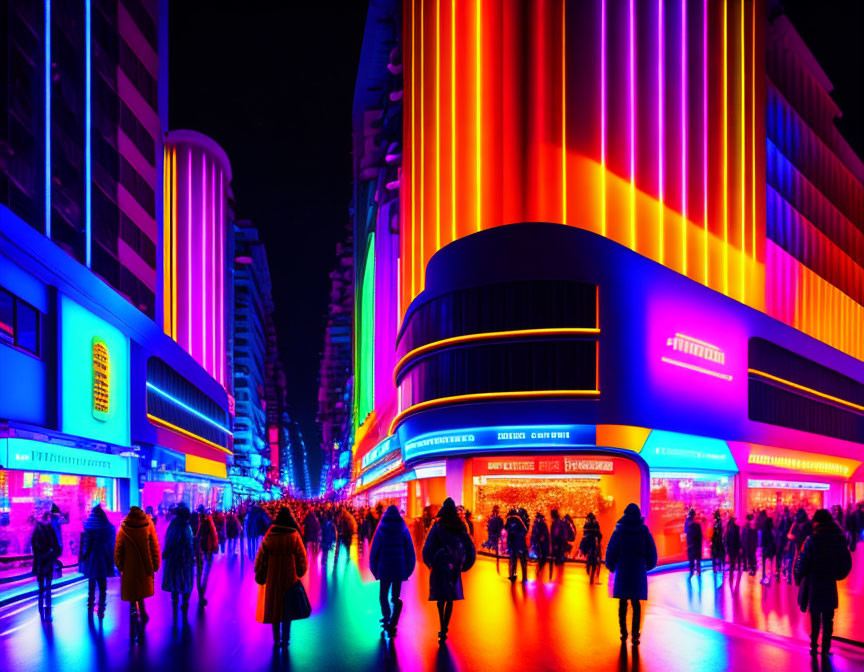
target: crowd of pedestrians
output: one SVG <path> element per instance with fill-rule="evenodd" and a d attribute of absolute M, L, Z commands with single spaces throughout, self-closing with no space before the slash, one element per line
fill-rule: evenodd
<path fill-rule="evenodd" d="M 187 618 L 192 593 L 197 590 L 199 608 L 205 607 L 208 578 L 216 553 L 245 554 L 254 564 L 255 582 L 260 586 L 255 619 L 272 626 L 274 647 L 288 647 L 292 621 L 308 617 L 312 611 L 301 580 L 308 567 L 308 552 L 320 553 L 324 564 L 333 550 L 335 560 L 349 551 L 356 535 L 360 554 L 368 543 L 370 572 L 379 583 L 380 627 L 394 638 L 403 608 L 402 585 L 414 572 L 418 554 L 429 570 L 428 599 L 436 603 L 439 620 L 439 642 L 446 641 L 455 603 L 466 598 L 461 575 L 473 567 L 477 553 L 471 514 L 448 497 L 434 516 L 430 507 L 408 525 L 395 506 L 355 507 L 345 503 L 289 501 L 243 504 L 228 512 L 198 506 L 193 513 L 182 503 L 152 515 L 133 505 L 117 531 L 99 505 L 93 508 L 81 534 L 79 568 L 88 582 L 87 613 L 105 617 L 107 579 L 119 572 L 121 600 L 129 603 L 131 640 L 140 641 L 149 619 L 144 600 L 154 595 L 157 572 L 162 571 L 161 589 L 171 594 L 173 621 Z M 851 556 L 864 530 L 864 503 L 848 509 L 817 510 L 811 520 L 804 509 L 779 508 L 772 517 L 765 510 L 748 513 L 743 523 L 714 511 L 708 539 L 713 573 L 757 573 L 761 564 L 762 584 L 769 585 L 774 578 L 799 585 L 798 604 L 811 618 L 811 652 L 826 655 L 831 649 L 834 612 L 838 605 L 837 583 L 851 571 Z M 497 505 L 486 522 L 487 539 L 479 548 L 498 554 L 503 550 L 508 557 L 508 579 L 527 581 L 528 557 L 537 558 L 537 578 L 541 581 L 545 567 L 563 563 L 573 550 L 578 531 L 571 517 L 551 509 L 548 524 L 543 512 L 536 512 L 533 521 L 525 508 L 512 508 L 503 518 Z M 637 504 L 629 504 L 612 532 L 605 553 L 605 567 L 614 575 L 613 598 L 617 600 L 621 641 L 640 646 L 642 602 L 647 599 L 647 573 L 657 565 L 657 548 Z M 53 520 L 59 512 L 46 511 L 36 523 L 31 541 L 34 556 L 33 571 L 38 580 L 40 617 L 51 621 L 51 585 L 62 550 L 62 530 Z M 590 584 L 599 581 L 603 535 L 594 513 L 587 515 L 576 551 L 585 561 Z M 705 535 L 700 517 L 691 509 L 683 522 L 690 578 L 701 573 Z M 161 547 L 155 524 L 160 518 L 168 522 Z"/>

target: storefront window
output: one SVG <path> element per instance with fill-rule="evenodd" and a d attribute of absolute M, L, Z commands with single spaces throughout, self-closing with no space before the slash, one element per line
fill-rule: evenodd
<path fill-rule="evenodd" d="M 769 516 L 773 517 L 776 510 L 787 506 L 794 513 L 798 508 L 803 508 L 811 518 L 815 511 L 824 507 L 824 494 L 830 487 L 826 484 L 812 484 L 812 488 L 798 487 L 789 487 L 796 484 L 779 482 L 760 481 L 751 479 L 752 486 L 747 488 L 747 512 L 766 510 Z M 807 484 L 798 484 L 802 486 Z"/>
<path fill-rule="evenodd" d="M 168 482 L 150 481 L 145 484 L 142 496 L 142 507 L 146 508 L 151 507 L 154 515 L 162 519 L 170 506 L 183 502 L 193 512 L 200 505 L 213 511 L 222 507 L 225 488 L 221 485 L 216 485 L 209 482 Z"/>
<path fill-rule="evenodd" d="M 60 510 L 57 519 L 60 528 L 63 551 L 61 559 L 64 565 L 75 565 L 78 560 L 80 537 L 84 523 L 94 505 L 101 504 L 112 523 L 119 524 L 122 518 L 118 508 L 116 480 L 104 477 L 84 476 L 8 470 L 0 470 L 0 558 L 28 558 L 31 553 L 30 541 L 36 521 L 44 511 L 50 511 L 55 504 Z M 19 575 L 26 572 L 29 561 L 23 559 L 0 563 L 0 578 Z"/>
<path fill-rule="evenodd" d="M 369 493 L 368 500 L 370 506 L 375 507 L 380 503 L 385 509 L 390 505 L 394 505 L 399 509 L 400 513 L 404 516 L 407 510 L 408 488 L 408 483 L 401 483 L 399 484 L 387 485 L 373 490 Z"/>
<path fill-rule="evenodd" d="M 709 548 L 714 511 L 720 510 L 724 525 L 734 508 L 733 476 L 702 473 L 653 472 L 651 478 L 650 508 L 649 521 L 658 549 L 658 557 L 667 560 L 683 559 L 686 555 L 686 543 L 684 524 L 688 511 L 693 508 L 703 530 L 703 558 L 710 557 Z"/>

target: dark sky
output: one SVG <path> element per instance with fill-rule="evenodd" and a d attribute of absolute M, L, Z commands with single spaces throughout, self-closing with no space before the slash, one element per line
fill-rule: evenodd
<path fill-rule="evenodd" d="M 176 0 L 171 3 L 170 112 L 171 128 L 192 128 L 213 137 L 227 152 L 232 164 L 237 217 L 252 219 L 260 229 L 269 254 L 280 349 L 289 384 L 289 398 L 302 425 L 310 458 L 310 475 L 315 488 L 319 470 L 315 416 L 317 405 L 317 378 L 329 287 L 328 274 L 335 261 L 335 245 L 344 235 L 351 192 L 350 113 L 367 3 L 360 0 L 335 2 Z M 864 3 L 859 0 L 786 0 L 787 13 L 835 85 L 834 97 L 845 113 L 838 125 L 861 157 L 864 153 Z"/>

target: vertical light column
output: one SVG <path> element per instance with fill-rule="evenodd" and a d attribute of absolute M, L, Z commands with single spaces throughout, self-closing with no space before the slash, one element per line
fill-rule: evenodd
<path fill-rule="evenodd" d="M 567 152 L 566 129 L 566 0 L 562 0 L 561 29 L 562 74 L 561 79 L 561 94 L 562 106 L 561 110 L 562 158 L 562 174 L 561 178 L 562 190 L 562 223 L 567 225 Z"/>
<path fill-rule="evenodd" d="M 218 315 L 219 323 L 218 327 L 219 335 L 218 351 L 219 373 L 219 380 L 223 386 L 226 386 L 225 371 L 225 301 L 224 297 L 225 283 L 225 266 L 224 251 L 226 239 L 226 223 L 224 217 L 224 176 L 220 169 L 219 176 L 219 213 L 218 217 L 219 227 L 218 270 Z"/>
<path fill-rule="evenodd" d="M 91 82 L 91 0 L 84 0 L 85 46 L 85 144 L 85 152 L 84 156 L 85 166 L 85 264 L 87 268 L 91 268 L 92 232 L 92 157 L 91 153 L 92 143 Z"/>
<path fill-rule="evenodd" d="M 177 166 L 177 149 L 173 146 L 171 162 L 171 185 L 170 189 L 171 195 L 171 257 L 171 301 L 172 337 L 175 341 L 179 339 L 177 321 L 178 315 L 177 300 L 177 289 L 179 269 L 177 246 L 178 215 Z"/>
<path fill-rule="evenodd" d="M 475 102 L 476 182 L 476 230 L 480 231 L 482 227 L 482 158 L 481 154 L 482 148 L 481 122 L 482 104 L 482 71 L 481 56 L 482 52 L 481 45 L 482 34 L 481 13 L 481 0 L 475 0 L 476 4 L 475 29 L 475 62 L 476 70 L 475 93 Z"/>
<path fill-rule="evenodd" d="M 420 5 L 420 224 L 418 233 L 419 245 L 419 264 L 414 270 L 419 276 L 419 288 L 421 292 L 425 285 L 425 247 L 424 243 L 426 230 L 425 223 L 425 141 L 424 133 L 425 127 L 425 41 L 424 37 L 425 31 L 425 1 L 421 0 Z"/>
<path fill-rule="evenodd" d="M 723 232 L 724 236 L 723 257 L 723 293 L 729 296 L 729 205 L 728 200 L 729 196 L 728 181 L 728 20 L 728 0 L 723 0 L 723 85 L 723 131 L 722 135 L 723 141 L 723 172 L 722 176 L 723 192 Z"/>
<path fill-rule="evenodd" d="M 163 267 L 162 271 L 163 283 L 163 331 L 173 338 L 173 332 L 171 327 L 173 310 L 171 300 L 171 270 L 172 258 L 171 251 L 172 235 L 171 202 L 173 195 L 170 186 L 172 177 L 171 172 L 170 150 L 166 145 L 163 152 L 163 233 L 162 237 L 163 247 Z"/>
<path fill-rule="evenodd" d="M 629 135 L 630 191 L 629 198 L 631 248 L 635 250 L 636 242 L 636 186 L 635 182 L 636 168 L 636 137 L 635 82 L 636 78 L 635 57 L 636 44 L 635 39 L 635 0 L 629 0 L 628 35 L 628 89 Z"/>
<path fill-rule="evenodd" d="M 435 186 L 436 190 L 435 207 L 436 226 L 435 233 L 435 251 L 441 248 L 441 126 L 441 30 L 441 18 L 440 14 L 441 6 L 441 0 L 435 0 L 436 53 L 435 64 Z"/>
<path fill-rule="evenodd" d="M 601 181 L 601 235 L 606 236 L 606 34 L 607 30 L 606 21 L 606 0 L 601 0 L 600 79 L 600 124 L 601 128 L 600 139 Z M 635 226 L 631 231 L 631 249 L 635 249 Z"/>
<path fill-rule="evenodd" d="M 664 23 L 663 0 L 658 0 L 658 12 L 657 16 L 658 24 L 657 42 L 658 54 L 657 70 L 658 84 L 658 201 L 659 243 L 659 263 L 664 265 L 665 251 L 664 198 L 664 145 L 665 141 L 664 132 L 664 69 L 665 65 L 664 40 Z"/>
<path fill-rule="evenodd" d="M 740 238 L 741 242 L 739 272 L 740 270 L 741 298 L 742 303 L 746 300 L 746 275 L 745 271 L 746 251 L 746 162 L 747 155 L 746 138 L 746 65 L 745 10 L 745 0 L 741 0 L 740 24 L 740 126 L 741 144 L 740 151 L 740 174 L 741 190 L 740 194 L 741 208 Z"/>
<path fill-rule="evenodd" d="M 709 224 L 708 193 L 708 148 L 709 144 L 708 135 L 708 6 L 708 0 L 703 0 L 703 24 L 702 29 L 703 51 L 702 58 L 703 116 L 702 122 L 703 126 L 703 198 L 704 220 L 703 250 L 704 284 L 708 287 L 709 281 L 709 263 L 708 246 Z"/>
<path fill-rule="evenodd" d="M 451 30 L 450 41 L 451 53 L 450 62 L 451 66 L 450 81 L 450 97 L 451 107 L 450 111 L 451 121 L 451 137 L 450 141 L 451 157 L 451 240 L 456 240 L 457 233 L 456 218 L 456 147 L 457 137 L 456 114 L 456 6 L 457 0 L 451 0 L 451 19 L 450 24 Z M 412 125 L 413 123 L 413 110 L 412 112 Z"/>
<path fill-rule="evenodd" d="M 756 171 L 756 59 L 756 29 L 757 23 L 756 0 L 752 0 L 752 31 L 751 56 L 751 159 L 752 163 L 751 178 L 751 205 L 752 227 L 752 256 L 755 262 L 757 258 L 756 233 L 757 226 L 756 201 L 756 184 L 757 180 Z"/>
<path fill-rule="evenodd" d="M 200 245 L 201 281 L 199 293 L 199 298 L 201 305 L 201 322 L 199 326 L 201 333 L 201 353 L 199 363 L 207 370 L 207 345 L 206 341 L 207 325 L 206 309 L 207 305 L 206 294 L 207 290 L 206 277 L 207 223 L 207 206 L 206 153 L 202 151 L 202 165 L 200 182 L 202 187 L 201 212 L 201 236 Z"/>
<path fill-rule="evenodd" d="M 51 67 L 52 60 L 51 53 L 51 0 L 45 0 L 44 7 L 44 82 L 45 94 L 44 98 L 45 104 L 44 114 L 45 130 L 45 177 L 44 181 L 45 197 L 45 220 L 44 229 L 46 237 L 51 238 L 51 184 L 52 180 L 51 173 L 51 88 L 52 84 Z"/>
<path fill-rule="evenodd" d="M 210 283 L 206 289 L 210 311 L 210 316 L 208 332 L 208 338 L 212 338 L 211 344 L 211 355 L 209 371 L 212 377 L 218 380 L 217 363 L 217 348 L 219 344 L 216 337 L 218 332 L 216 324 L 217 315 L 216 304 L 218 296 L 216 285 L 216 272 L 217 238 L 218 225 L 216 217 L 216 166 L 215 161 L 211 165 L 211 199 L 210 220 L 212 228 L 210 263 Z"/>
<path fill-rule="evenodd" d="M 410 251 L 410 264 L 408 268 L 410 279 L 411 297 L 416 296 L 416 274 L 417 264 L 416 260 L 417 236 L 416 218 L 417 202 L 416 188 L 418 183 L 416 163 L 416 122 L 415 93 L 418 83 L 416 63 L 415 14 L 415 2 L 410 2 L 411 38 L 411 64 L 412 74 L 410 83 L 411 121 L 411 141 L 410 145 L 411 159 L 411 171 L 410 175 L 411 187 L 411 211 L 410 232 L 408 244 Z"/>
<path fill-rule="evenodd" d="M 192 209 L 192 153 L 191 148 L 188 151 L 187 178 L 187 305 L 184 317 L 187 322 L 187 351 L 194 359 L 192 344 L 193 346 L 192 333 Z"/>
<path fill-rule="evenodd" d="M 681 224 L 682 252 L 682 273 L 687 276 L 687 228 L 688 224 L 687 217 L 687 42 L 687 0 L 681 0 L 681 29 L 680 33 L 681 49 L 681 107 L 680 111 L 681 119 L 681 213 L 682 217 Z"/>

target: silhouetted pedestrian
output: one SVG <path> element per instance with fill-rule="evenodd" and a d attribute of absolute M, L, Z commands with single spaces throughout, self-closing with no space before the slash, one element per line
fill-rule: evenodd
<path fill-rule="evenodd" d="M 843 532 L 827 510 L 821 509 L 815 512 L 813 519 L 813 534 L 807 538 L 796 560 L 794 571 L 795 579 L 799 586 L 798 601 L 802 611 L 809 611 L 811 620 L 811 644 L 810 649 L 812 656 L 817 653 L 819 631 L 822 630 L 822 656 L 827 656 L 830 651 L 833 632 L 833 618 L 838 605 L 837 581 L 845 579 L 851 571 L 852 563 L 851 556 Z"/>
<path fill-rule="evenodd" d="M 200 606 L 204 606 L 208 603 L 205 596 L 208 581 L 213 561 L 213 556 L 218 550 L 218 535 L 211 516 L 201 504 L 198 508 L 198 525 L 195 535 L 196 566 L 197 574 L 196 580 Z"/>
<path fill-rule="evenodd" d="M 113 577 L 115 573 L 113 555 L 116 542 L 116 529 L 109 521 L 101 505 L 97 504 L 93 508 L 89 517 L 84 521 L 80 544 L 79 570 L 88 580 L 88 599 L 87 604 L 88 614 L 92 615 L 96 601 L 96 587 L 99 591 L 98 608 L 98 616 L 101 620 L 105 615 L 107 599 L 107 577 Z"/>
<path fill-rule="evenodd" d="M 232 556 L 236 553 L 237 541 L 241 534 L 241 525 L 235 512 L 232 510 L 227 513 L 226 520 L 227 553 Z"/>
<path fill-rule="evenodd" d="M 640 644 L 641 600 L 647 599 L 647 573 L 657 565 L 657 552 L 655 542 L 642 517 L 638 505 L 631 503 L 625 508 L 624 515 L 618 522 L 606 548 L 606 566 L 614 575 L 613 597 L 619 600 L 619 622 L 621 641 L 625 642 L 628 636 L 626 615 L 629 601 L 633 611 L 632 632 L 631 640 L 634 647 Z"/>
<path fill-rule="evenodd" d="M 117 536 L 114 553 L 114 562 L 121 573 L 121 600 L 130 602 L 130 637 L 134 640 L 142 638 L 149 617 L 145 609 L 144 600 L 154 594 L 154 574 L 159 569 L 161 560 L 159 544 L 155 529 L 149 517 L 140 507 L 133 506 L 124 520 Z"/>
<path fill-rule="evenodd" d="M 504 527 L 504 521 L 499 514 L 499 508 L 496 504 L 492 510 L 492 514 L 488 519 L 486 524 L 487 528 L 487 541 L 482 545 L 494 552 L 497 558 L 499 551 L 499 544 L 502 531 Z"/>
<path fill-rule="evenodd" d="M 729 563 L 730 573 L 742 569 L 741 562 L 741 535 L 740 526 L 738 525 L 734 516 L 730 516 L 727 522 L 726 530 L 724 540 Z"/>
<path fill-rule="evenodd" d="M 589 512 L 586 517 L 586 521 L 583 527 L 583 535 L 580 545 L 580 550 L 585 557 L 586 565 L 586 571 L 589 576 L 589 583 L 594 584 L 595 578 L 599 578 L 601 558 L 601 544 L 602 536 L 599 524 L 593 512 Z"/>
<path fill-rule="evenodd" d="M 531 547 L 538 560 L 537 575 L 537 581 L 541 580 L 541 574 L 549 558 L 550 552 L 550 533 L 544 517 L 541 512 L 537 512 L 534 521 L 531 532 Z M 552 563 L 549 561 L 549 578 L 552 579 Z"/>
<path fill-rule="evenodd" d="M 743 560 L 747 570 L 752 577 L 756 572 L 756 552 L 758 545 L 758 533 L 755 526 L 753 513 L 748 513 L 746 517 L 745 523 L 741 531 L 741 536 Z"/>
<path fill-rule="evenodd" d="M 426 538 L 422 553 L 424 564 L 431 569 L 429 599 L 437 603 L 440 627 L 438 635 L 440 642 L 446 641 L 447 637 L 454 601 L 464 599 L 461 575 L 472 567 L 476 558 L 476 550 L 464 524 L 459 518 L 454 501 L 448 497 L 444 502 Z"/>
<path fill-rule="evenodd" d="M 528 551 L 526 538 L 528 533 L 528 527 L 516 509 L 510 509 L 505 524 L 505 530 L 507 534 L 506 543 L 509 557 L 508 564 L 510 581 L 515 582 L 517 578 L 517 561 L 522 567 L 522 582 L 527 582 L 527 559 Z"/>
<path fill-rule="evenodd" d="M 379 598 L 382 614 L 381 625 L 391 636 L 395 636 L 403 604 L 400 595 L 402 582 L 406 581 L 414 571 L 416 560 L 416 555 L 411 535 L 396 506 L 390 505 L 378 523 L 371 547 L 369 561 L 370 570 L 375 578 L 380 581 Z"/>
<path fill-rule="evenodd" d="M 689 578 L 692 578 L 695 572 L 701 577 L 702 546 L 703 542 L 703 532 L 701 524 L 697 518 L 695 510 L 691 508 L 689 511 L 684 525 L 685 531 L 687 554 L 689 565 Z"/>
<path fill-rule="evenodd" d="M 192 512 L 182 503 L 175 510 L 175 516 L 168 526 L 165 536 L 165 543 L 163 551 L 163 568 L 162 589 L 171 593 L 172 603 L 172 615 L 175 623 L 178 619 L 180 609 L 184 618 L 188 615 L 189 603 L 192 591 L 195 584 L 194 575 L 196 561 L 194 547 L 192 530 L 189 523 Z"/>
<path fill-rule="evenodd" d="M 715 510 L 710 543 L 712 562 L 712 572 L 724 574 L 725 557 L 726 553 L 723 536 L 722 518 L 719 510 Z"/>
<path fill-rule="evenodd" d="M 559 565 L 563 564 L 567 549 L 567 539 L 568 527 L 565 521 L 561 518 L 558 509 L 553 509 L 550 514 L 552 520 L 550 530 L 550 539 L 551 555 L 553 563 Z"/>
<path fill-rule="evenodd" d="M 773 565 L 773 560 L 776 553 L 776 542 L 774 534 L 774 528 L 772 519 L 767 515 L 767 511 L 764 510 L 760 512 L 757 523 L 757 528 L 759 531 L 759 538 L 762 555 L 761 559 L 762 567 L 762 577 L 760 582 L 764 585 L 770 585 L 771 579 L 771 569 Z"/>
<path fill-rule="evenodd" d="M 38 605 L 41 621 L 52 621 L 52 584 L 56 563 L 62 552 L 52 520 L 52 513 L 47 511 L 42 514 L 40 521 L 36 523 L 30 542 L 33 555 L 33 574 L 37 577 L 38 589 Z"/>

